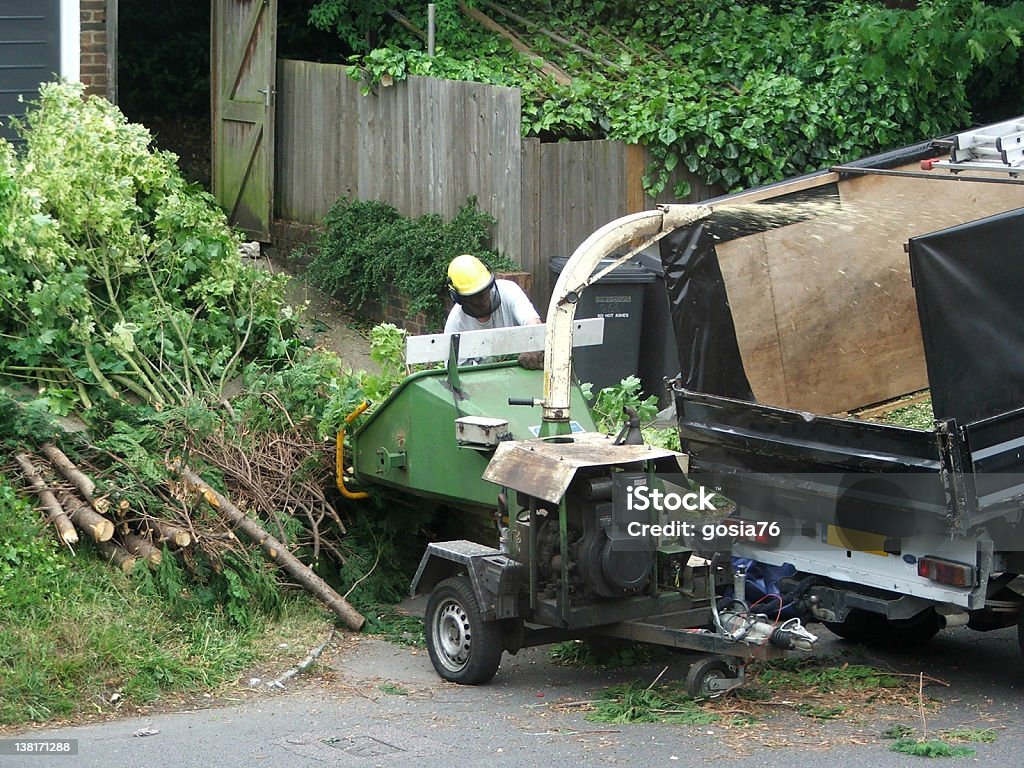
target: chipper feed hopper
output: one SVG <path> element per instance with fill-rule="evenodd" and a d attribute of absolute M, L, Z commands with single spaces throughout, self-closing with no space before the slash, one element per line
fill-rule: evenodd
<path fill-rule="evenodd" d="M 780 624 L 743 603 L 743 579 L 735 579 L 732 601 L 719 605 L 721 582 L 729 578 L 711 562 L 692 557 L 692 546 L 652 500 L 656 491 L 682 499 L 698 498 L 686 479 L 686 455 L 644 444 L 634 412 L 617 437 L 597 433 L 572 376 L 572 345 L 599 341 L 602 321 L 574 319 L 579 294 L 613 268 L 675 229 L 711 214 L 702 206 L 660 206 L 655 210 L 623 217 L 595 232 L 573 254 L 557 279 L 544 326 L 410 338 L 408 362 L 446 361 L 447 366 L 411 375 L 352 436 L 355 482 L 387 485 L 454 506 L 490 510 L 500 533 L 497 547 L 466 540 L 429 543 L 412 583 L 412 594 L 430 593 L 425 619 L 428 653 L 439 676 L 466 685 L 488 682 L 496 672 L 503 652 L 573 638 L 600 636 L 631 639 L 713 654 L 692 665 L 686 684 L 693 695 L 715 695 L 740 684 L 746 659 L 776 657 L 792 649 L 809 650 L 816 639 L 795 620 Z M 544 349 L 544 372 L 519 369 L 514 362 L 463 366 L 459 360 Z M 614 264 L 595 274 L 595 267 L 614 253 Z"/>

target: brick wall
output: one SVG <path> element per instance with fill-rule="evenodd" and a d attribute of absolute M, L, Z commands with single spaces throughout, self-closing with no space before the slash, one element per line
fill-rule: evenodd
<path fill-rule="evenodd" d="M 307 266 L 315 254 L 315 248 L 310 245 L 319 237 L 319 229 L 314 225 L 279 219 L 274 219 L 271 224 L 271 242 L 264 245 L 264 252 L 272 258 L 296 267 L 303 268 Z"/>
<path fill-rule="evenodd" d="M 80 68 L 80 78 L 88 93 L 109 97 L 111 83 L 108 82 L 107 34 L 107 21 L 106 0 L 80 0 L 80 22 L 81 26 L 80 45 L 81 49 Z"/>

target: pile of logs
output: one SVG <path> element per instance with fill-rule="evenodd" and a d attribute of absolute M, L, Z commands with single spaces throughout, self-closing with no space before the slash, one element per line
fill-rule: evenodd
<path fill-rule="evenodd" d="M 52 523 L 61 542 L 71 547 L 80 541 L 80 534 L 90 540 L 105 558 L 126 573 L 131 573 L 140 560 L 152 567 L 159 565 L 165 550 L 172 552 L 185 550 L 197 541 L 197 532 L 131 510 L 127 500 L 113 501 L 109 496 L 98 495 L 94 481 L 68 458 L 54 443 L 44 443 L 39 450 L 41 457 L 19 452 L 15 457 L 26 485 L 35 493 L 48 523 Z M 261 548 L 267 557 L 334 612 L 349 628 L 358 631 L 366 621 L 348 602 L 265 530 L 258 521 L 246 515 L 179 460 L 168 466 L 187 488 L 202 499 L 229 525 Z"/>
<path fill-rule="evenodd" d="M 164 542 L 176 547 L 188 546 L 193 539 L 188 531 L 172 526 L 157 527 L 156 521 L 146 521 L 138 525 L 127 519 L 127 503 L 112 505 L 109 498 L 97 495 L 95 483 L 53 443 L 44 443 L 39 449 L 46 463 L 25 453 L 14 456 L 27 484 L 36 494 L 48 522 L 54 525 L 59 540 L 70 547 L 79 542 L 79 533 L 89 538 L 104 556 L 129 574 L 140 559 L 153 566 L 160 564 Z"/>

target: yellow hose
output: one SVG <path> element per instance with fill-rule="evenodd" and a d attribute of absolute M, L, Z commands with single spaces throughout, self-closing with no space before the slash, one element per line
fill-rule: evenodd
<path fill-rule="evenodd" d="M 344 419 L 344 426 L 339 430 L 336 440 L 336 480 L 338 489 L 345 498 L 355 500 L 368 498 L 369 494 L 365 492 L 356 492 L 350 491 L 345 487 L 344 472 L 344 439 L 346 432 L 346 426 L 350 424 L 369 407 L 369 402 L 364 400 L 359 406 Z"/>

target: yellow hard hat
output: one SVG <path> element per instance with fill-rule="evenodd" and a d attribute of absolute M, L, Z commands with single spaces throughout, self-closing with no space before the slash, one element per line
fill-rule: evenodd
<path fill-rule="evenodd" d="M 450 288 L 457 294 L 464 297 L 474 295 L 490 287 L 493 282 L 494 277 L 488 268 L 475 256 L 468 254 L 463 254 L 455 258 L 450 262 L 447 273 Z"/>

